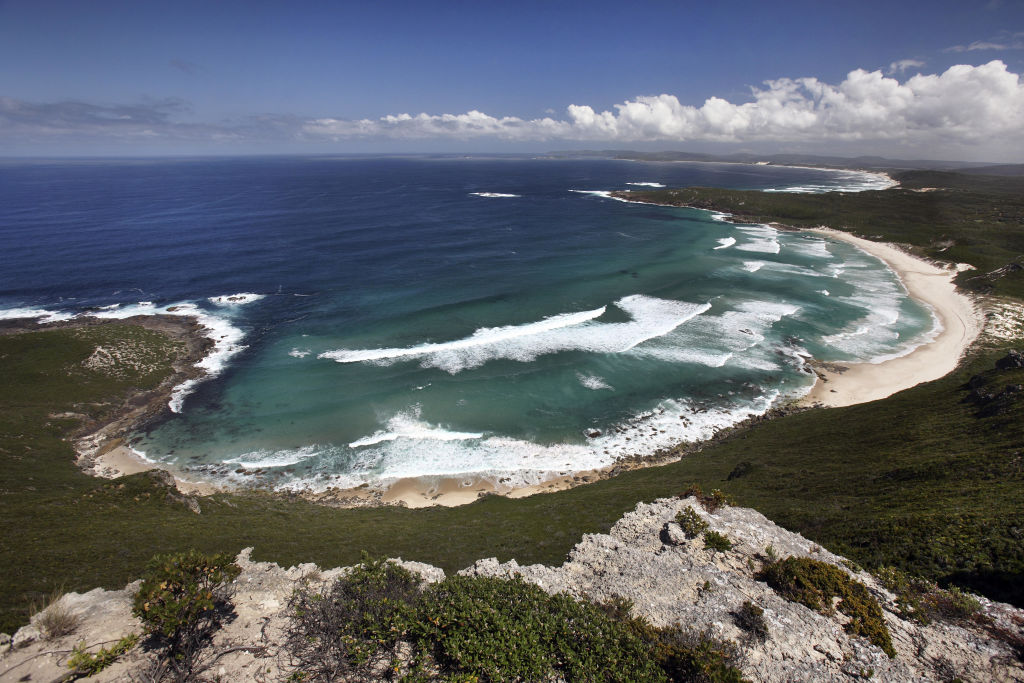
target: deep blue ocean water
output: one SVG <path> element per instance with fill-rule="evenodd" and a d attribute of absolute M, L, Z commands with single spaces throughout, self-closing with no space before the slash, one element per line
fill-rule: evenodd
<path fill-rule="evenodd" d="M 215 377 L 176 392 L 175 415 L 132 443 L 146 457 L 171 464 L 192 476 L 301 488 L 348 486 L 419 475 L 480 476 L 517 484 L 611 463 L 621 455 L 650 453 L 679 441 L 710 436 L 714 431 L 807 390 L 812 380 L 804 359 L 871 360 L 904 353 L 927 338 L 934 325 L 931 313 L 909 299 L 897 278 L 875 259 L 845 244 L 763 226 L 730 224 L 707 212 L 619 202 L 601 193 L 651 184 L 801 191 L 857 190 L 885 186 L 880 178 L 849 172 L 753 165 L 504 158 L 308 158 L 0 162 L 0 315 L 68 316 L 86 311 L 111 317 L 167 311 L 199 315 L 219 345 L 205 365 Z M 236 476 L 238 468 L 262 469 L 262 478 Z"/>

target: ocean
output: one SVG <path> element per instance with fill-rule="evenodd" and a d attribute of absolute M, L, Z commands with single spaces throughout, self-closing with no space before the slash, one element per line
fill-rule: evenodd
<path fill-rule="evenodd" d="M 933 313 L 910 299 L 896 276 L 876 259 L 847 244 L 761 225 L 735 225 L 710 212 L 616 201 L 607 192 L 645 187 L 698 185 L 771 191 L 824 192 L 878 189 L 890 184 L 884 176 L 848 171 L 738 164 L 633 162 L 620 160 L 442 156 L 438 157 L 332 157 L 0 162 L 0 317 L 34 316 L 46 320 L 88 314 L 111 318 L 166 312 L 199 316 L 217 346 L 203 363 L 209 378 L 176 388 L 168 418 L 130 441 L 136 452 L 194 478 L 291 490 L 383 485 L 404 477 L 460 477 L 516 487 L 699 439 L 806 392 L 814 380 L 806 360 L 874 362 L 907 353 L 935 334 Z"/>

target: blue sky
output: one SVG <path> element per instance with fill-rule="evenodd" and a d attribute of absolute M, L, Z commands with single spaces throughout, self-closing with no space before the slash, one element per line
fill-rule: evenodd
<path fill-rule="evenodd" d="M 317 2 L 0 0 L 0 155 L 436 151 L 532 151 L 583 148 L 788 151 L 1024 161 L 1024 0 L 970 2 L 555 2 Z"/>

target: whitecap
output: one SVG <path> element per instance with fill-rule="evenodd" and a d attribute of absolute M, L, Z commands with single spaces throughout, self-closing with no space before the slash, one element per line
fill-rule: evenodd
<path fill-rule="evenodd" d="M 484 433 L 451 431 L 425 422 L 420 419 L 420 406 L 415 406 L 411 409 L 398 414 L 388 420 L 385 430 L 380 430 L 369 436 L 358 439 L 348 444 L 350 448 L 359 448 L 402 439 L 424 441 L 461 441 L 479 439 L 483 437 Z"/>
<path fill-rule="evenodd" d="M 749 272 L 753 273 L 758 271 L 766 265 L 767 265 L 767 262 L 761 261 L 744 261 L 742 265 L 743 269 Z"/>
<path fill-rule="evenodd" d="M 718 246 L 714 247 L 713 250 L 725 249 L 732 246 L 736 244 L 736 239 L 732 237 L 720 238 L 722 239 L 717 240 Z"/>
<path fill-rule="evenodd" d="M 298 349 L 297 347 L 293 347 L 289 352 L 288 355 L 297 358 L 303 358 L 313 353 L 308 349 Z"/>
<path fill-rule="evenodd" d="M 595 390 L 613 390 L 613 387 L 606 382 L 603 378 L 595 375 L 588 375 L 578 372 L 577 371 L 576 376 L 581 385 L 588 389 Z"/>
<path fill-rule="evenodd" d="M 655 182 L 628 182 L 624 184 L 633 186 L 637 186 L 659 188 L 663 188 L 667 186 L 661 183 Z"/>
<path fill-rule="evenodd" d="M 278 485 L 280 490 L 315 491 L 329 487 L 362 485 L 386 486 L 400 479 L 413 477 L 464 478 L 468 485 L 482 479 L 504 490 L 535 484 L 558 476 L 609 466 L 622 457 L 650 455 L 678 444 L 708 439 L 720 430 L 755 415 L 763 414 L 781 395 L 773 391 L 749 399 L 720 406 L 706 406 L 683 400 L 664 400 L 652 409 L 605 429 L 603 435 L 588 439 L 586 444 L 541 444 L 506 436 L 442 439 L 413 436 L 379 440 L 334 456 L 350 465 L 349 471 L 337 475 L 329 457 L 321 458 L 311 474 Z"/>
<path fill-rule="evenodd" d="M 620 197 L 612 196 L 611 191 L 585 190 L 579 190 L 571 189 L 570 192 L 604 198 L 626 203 L 645 204 L 648 202 L 643 202 L 627 199 Z"/>
<path fill-rule="evenodd" d="M 213 304 L 219 306 L 239 306 L 254 302 L 265 298 L 265 295 L 244 292 L 235 294 L 209 297 L 208 301 Z"/>
<path fill-rule="evenodd" d="M 517 198 L 522 196 L 518 194 L 505 193 L 489 192 L 473 192 L 469 195 L 480 197 L 489 198 Z"/>
<path fill-rule="evenodd" d="M 770 226 L 764 225 L 758 225 L 756 226 L 738 226 L 737 230 L 749 237 L 748 241 L 737 245 L 736 249 L 744 251 L 777 254 L 780 252 L 781 246 L 778 240 L 778 231 Z"/>
<path fill-rule="evenodd" d="M 75 314 L 59 311 L 53 311 L 45 309 L 31 308 L 12 308 L 10 309 L 0 310 L 0 320 L 27 319 L 35 319 L 42 323 L 50 323 L 68 320 L 76 316 Z"/>
<path fill-rule="evenodd" d="M 231 464 L 250 469 L 285 467 L 292 466 L 319 455 L 326 450 L 324 446 L 310 445 L 295 449 L 290 449 L 273 450 L 261 449 L 243 454 L 234 458 L 226 459 L 222 462 Z"/>
<path fill-rule="evenodd" d="M 452 374 L 498 359 L 530 362 L 542 355 L 568 351 L 582 351 L 594 353 L 621 353 L 667 333 L 709 309 L 711 304 L 696 304 L 656 298 L 643 295 L 631 295 L 616 301 L 615 305 L 632 318 L 629 322 L 601 323 L 595 320 L 605 313 L 606 307 L 583 312 L 554 315 L 534 323 L 479 329 L 466 338 L 440 343 L 429 343 L 411 347 L 349 350 L 343 349 L 321 353 L 317 357 L 342 363 L 369 362 L 387 365 L 401 359 L 419 359 L 422 367 L 436 367 Z"/>

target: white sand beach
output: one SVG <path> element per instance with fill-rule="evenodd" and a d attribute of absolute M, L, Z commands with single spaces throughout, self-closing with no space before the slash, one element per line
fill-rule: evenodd
<path fill-rule="evenodd" d="M 850 243 L 885 262 L 900 278 L 911 297 L 931 308 L 939 320 L 942 328 L 934 339 L 904 356 L 877 363 L 837 363 L 817 369 L 823 377 L 802 401 L 804 405 L 820 404 L 827 407 L 840 407 L 881 399 L 921 383 L 941 378 L 955 369 L 960 359 L 984 327 L 983 315 L 968 296 L 957 291 L 953 281 L 957 271 L 952 268 L 942 268 L 905 252 L 892 244 L 875 242 L 829 228 L 818 228 L 811 231 L 829 238 Z"/>

